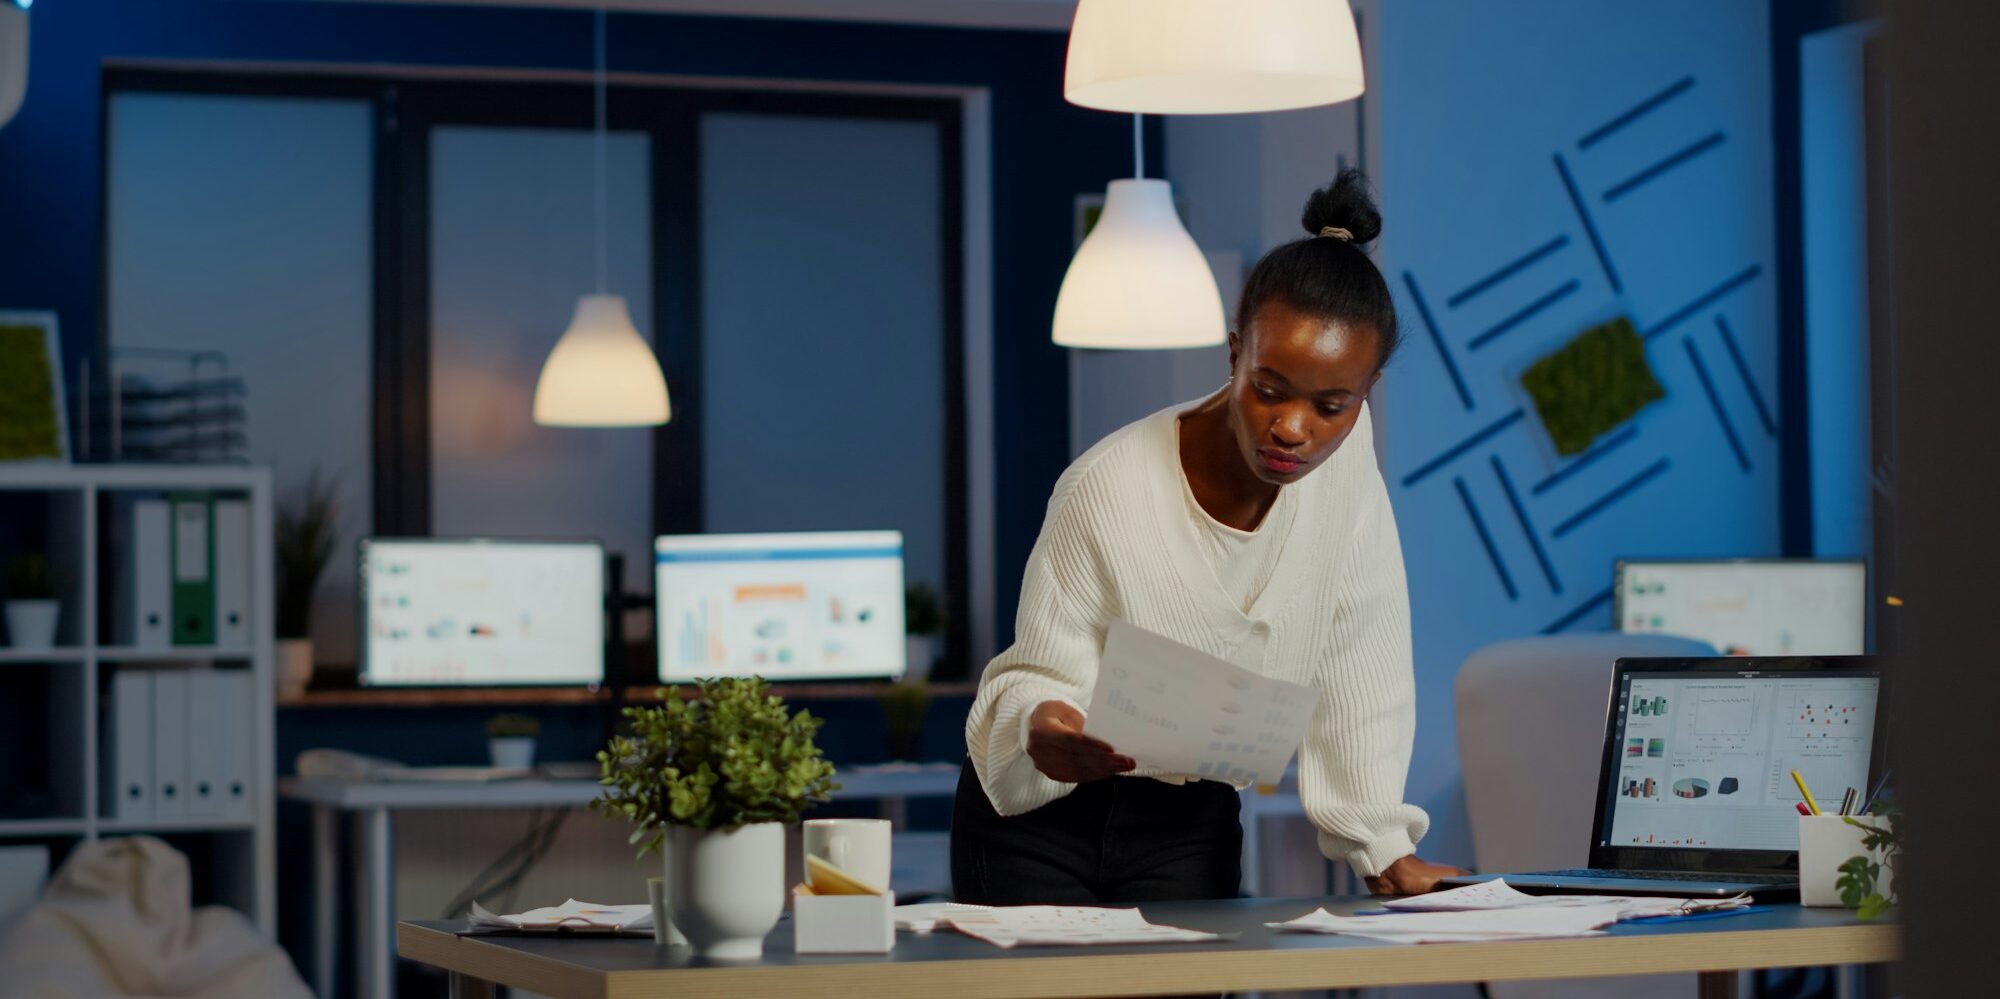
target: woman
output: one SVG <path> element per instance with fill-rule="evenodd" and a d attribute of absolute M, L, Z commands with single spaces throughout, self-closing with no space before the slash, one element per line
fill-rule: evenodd
<path fill-rule="evenodd" d="M 1259 261 L 1246 281 L 1230 339 L 1230 381 L 1212 398 L 1162 412 L 1111 434 L 1076 461 L 1058 481 L 1023 580 L 1014 645 L 987 667 L 967 724 L 969 762 L 958 788 L 952 836 L 953 880 L 960 901 L 993 904 L 1134 902 L 1238 895 L 1242 834 L 1235 786 L 1136 768 L 1136 761 L 1082 731 L 1108 624 L 1119 618 L 1262 674 L 1316 687 L 1320 700 L 1299 755 L 1300 797 L 1326 855 L 1349 863 L 1376 893 L 1420 893 L 1454 870 L 1414 856 L 1429 817 L 1401 800 L 1415 724 L 1407 592 L 1395 525 L 1375 459 L 1366 400 L 1399 340 L 1393 304 L 1381 274 L 1360 248 L 1379 235 L 1380 217 L 1358 172 L 1344 169 L 1330 188 L 1313 193 L 1303 215 L 1307 238 L 1276 248 Z"/>

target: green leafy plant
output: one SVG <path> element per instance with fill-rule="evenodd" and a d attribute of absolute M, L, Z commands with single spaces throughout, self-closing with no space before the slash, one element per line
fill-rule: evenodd
<path fill-rule="evenodd" d="M 1558 454 L 1566 457 L 1586 450 L 1593 440 L 1634 416 L 1645 406 L 1666 396 L 1646 359 L 1644 342 L 1628 318 L 1622 317 L 1584 331 L 1561 348 L 1535 362 L 1520 378 Z"/>
<path fill-rule="evenodd" d="M 514 713 L 502 713 L 491 718 L 486 722 L 485 730 L 489 738 L 536 738 L 540 732 L 540 725 L 538 720 L 530 716 Z"/>
<path fill-rule="evenodd" d="M 935 635 L 944 633 L 948 628 L 949 618 L 942 597 L 937 590 L 928 584 L 918 583 L 906 588 L 905 619 L 907 633 L 914 635 Z"/>
<path fill-rule="evenodd" d="M 1850 858 L 1839 866 L 1836 887 L 1844 905 L 1857 909 L 1857 918 L 1868 921 L 1878 918 L 1892 906 L 1897 893 L 1897 869 L 1901 853 L 1901 810 L 1885 803 L 1874 811 L 1873 816 L 1886 821 L 1879 824 L 1861 822 L 1852 817 L 1845 818 L 1846 823 L 1864 830 L 1862 845 L 1867 853 Z M 1887 872 L 1886 890 L 1879 888 L 1885 868 Z"/>
<path fill-rule="evenodd" d="M 281 507 L 275 515 L 276 593 L 276 634 L 278 638 L 300 639 L 309 637 L 313 598 L 320 577 L 330 559 L 335 544 L 339 510 L 336 498 L 337 478 L 323 479 L 316 468 L 308 477 L 295 504 Z"/>
<path fill-rule="evenodd" d="M 7 571 L 6 597 L 15 600 L 48 600 L 57 598 L 57 583 L 44 555 L 37 553 L 16 555 L 9 561 Z"/>
<path fill-rule="evenodd" d="M 64 457 L 57 403 L 54 392 L 55 372 L 59 359 L 50 356 L 48 332 L 42 326 L 0 322 L 0 461 Z"/>
<path fill-rule="evenodd" d="M 597 753 L 604 791 L 591 808 L 635 823 L 631 839 L 641 856 L 662 846 L 668 826 L 726 830 L 762 822 L 794 823 L 839 786 L 831 781 L 834 769 L 813 740 L 823 722 L 805 711 L 789 712 L 782 698 L 768 693 L 762 678 L 727 678 L 700 682 L 694 698 L 684 698 L 671 689 L 662 691 L 659 705 L 629 707 L 622 711 L 631 733 L 614 736 L 606 749 Z"/>

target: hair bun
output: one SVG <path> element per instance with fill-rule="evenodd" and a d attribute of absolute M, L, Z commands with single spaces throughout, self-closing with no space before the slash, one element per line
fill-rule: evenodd
<path fill-rule="evenodd" d="M 1358 246 L 1369 244 L 1379 236 L 1381 229 L 1381 217 L 1364 174 L 1355 167 L 1342 168 L 1332 184 L 1313 193 L 1306 202 L 1301 222 L 1309 236 L 1318 237 L 1326 227 L 1342 229 L 1352 234 L 1352 243 Z"/>

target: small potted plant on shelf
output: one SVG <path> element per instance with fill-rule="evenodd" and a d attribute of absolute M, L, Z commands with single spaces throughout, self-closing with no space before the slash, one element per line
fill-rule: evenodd
<path fill-rule="evenodd" d="M 507 713 L 493 716 L 485 725 L 492 768 L 525 770 L 534 767 L 535 743 L 540 731 L 540 724 L 535 718 L 520 714 Z"/>
<path fill-rule="evenodd" d="M 674 924 L 700 956 L 716 959 L 755 959 L 785 906 L 785 828 L 839 787 L 814 738 L 823 722 L 804 711 L 793 712 L 757 678 L 702 681 L 691 699 L 666 689 L 659 705 L 627 707 L 623 712 L 630 734 L 616 735 L 599 755 L 604 791 L 591 807 L 636 825 L 631 837 L 641 857 L 654 850 L 663 852 L 667 905 Z"/>
<path fill-rule="evenodd" d="M 276 647 L 277 683 L 281 693 L 302 694 L 310 682 L 314 664 L 311 637 L 311 616 L 316 588 L 334 549 L 339 511 L 335 497 L 336 481 L 324 478 L 314 469 L 305 482 L 295 503 L 278 508 L 275 517 L 276 593 Z"/>
<path fill-rule="evenodd" d="M 948 617 L 941 594 L 928 584 L 918 583 L 907 587 L 905 609 L 906 641 L 906 680 L 921 681 L 926 680 L 940 655 L 940 643 L 948 628 Z"/>
<path fill-rule="evenodd" d="M 7 570 L 5 612 L 9 645 L 16 649 L 45 650 L 54 647 L 60 615 L 60 603 L 57 597 L 57 586 L 44 554 L 31 553 L 16 556 L 9 561 Z"/>
<path fill-rule="evenodd" d="M 893 761 L 915 761 L 921 759 L 921 740 L 923 725 L 932 696 L 929 685 L 925 681 L 905 679 L 891 684 L 878 696 L 884 715 L 887 756 Z"/>

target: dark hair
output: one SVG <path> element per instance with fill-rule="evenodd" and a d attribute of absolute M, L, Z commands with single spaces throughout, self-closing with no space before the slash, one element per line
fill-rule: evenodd
<path fill-rule="evenodd" d="M 1351 167 L 1341 169 L 1331 186 L 1315 191 L 1306 202 L 1301 222 L 1309 236 L 1272 249 L 1257 262 L 1246 280 L 1237 309 L 1236 330 L 1247 338 L 1255 313 L 1270 300 L 1280 300 L 1312 316 L 1376 330 L 1379 340 L 1379 365 L 1386 365 L 1401 339 L 1393 301 L 1384 277 L 1363 249 L 1381 233 L 1381 218 L 1362 172 Z M 1347 231 L 1352 239 L 1320 235 L 1328 227 Z"/>

